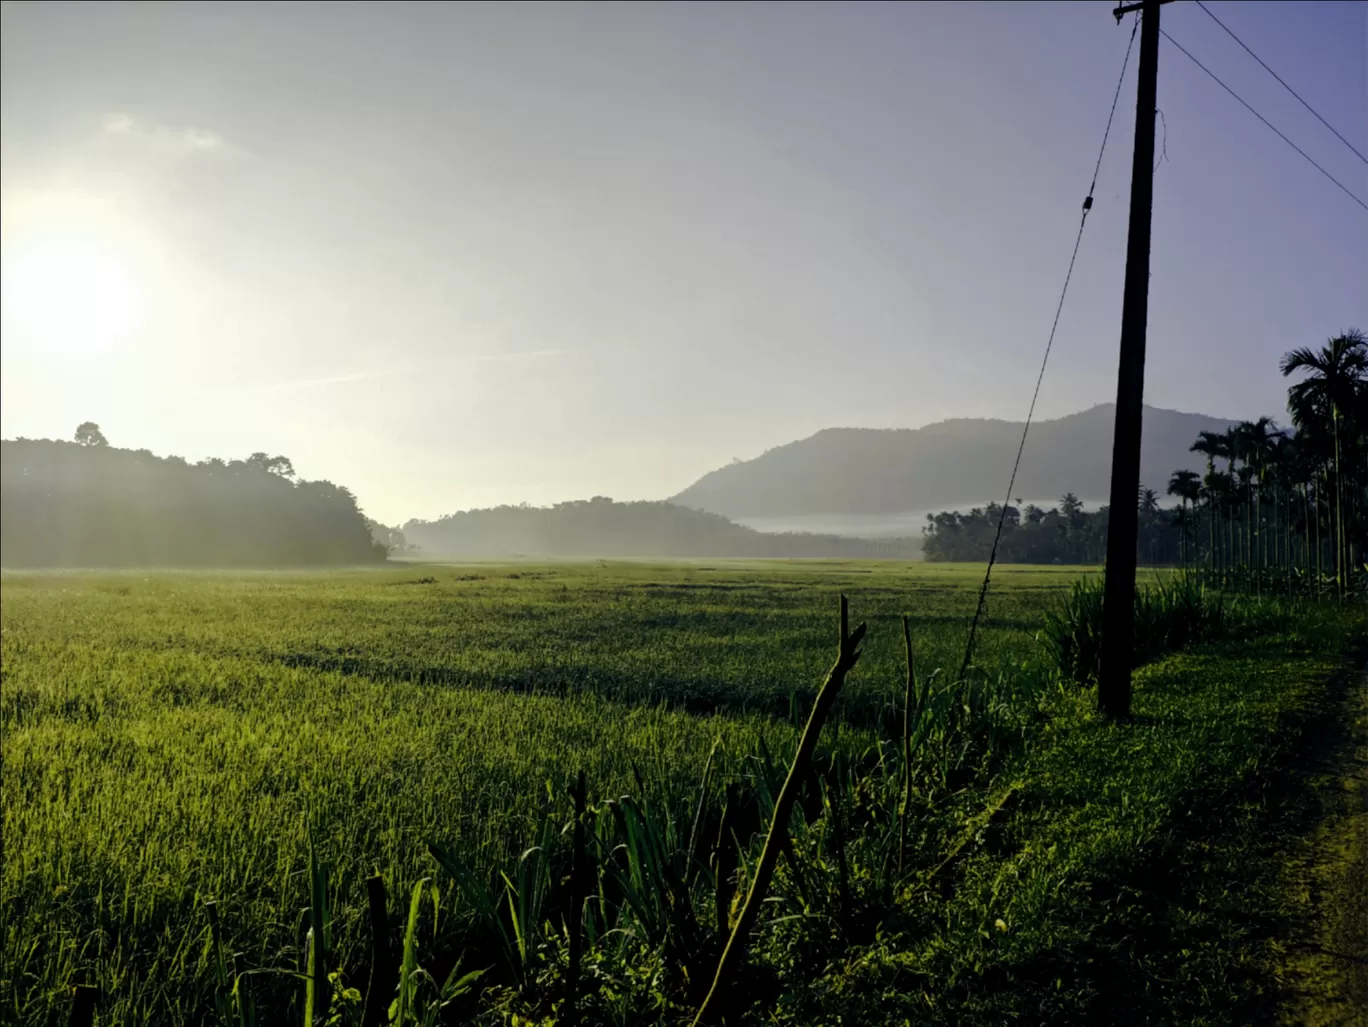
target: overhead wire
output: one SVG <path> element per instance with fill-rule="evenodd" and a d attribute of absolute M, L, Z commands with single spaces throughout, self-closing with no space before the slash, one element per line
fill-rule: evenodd
<path fill-rule="evenodd" d="M 1368 211 L 1368 204 L 1341 182 L 1290 139 L 1199 60 L 1161 28 L 1160 32 L 1163 37 L 1239 102 L 1266 126 L 1361 207 Z"/>
<path fill-rule="evenodd" d="M 1196 0 L 1197 5 L 1219 26 L 1295 98 L 1364 163 L 1368 165 L 1368 158 L 1351 143 L 1336 129 L 1245 43 L 1200 0 Z"/>
<path fill-rule="evenodd" d="M 987 566 L 971 623 L 959 679 L 964 680 L 972 659 L 977 629 L 982 616 L 1015 483 L 1041 387 L 1081 243 L 1101 166 L 1140 21 L 1138 16 L 1134 23 L 1088 192 L 1085 199 L 1075 242 L 1011 473 L 1006 495 L 1000 511 Z M 1161 28 L 1159 33 L 1333 183 L 1367 211 L 1367 204 L 1273 125 L 1221 79 Z M 1333 133 L 1362 160 L 1368 160 L 1227 27 L 1198 0 L 1200 7 Z"/>
<path fill-rule="evenodd" d="M 1135 20 L 1111 106 L 1091 181 L 1083 205 L 1078 230 L 1040 368 L 1010 476 L 1005 500 L 1002 505 L 984 578 L 978 596 L 975 612 L 971 622 L 959 681 L 964 680 L 972 659 L 977 629 L 982 616 L 1010 502 L 1032 420 L 1076 262 L 1099 174 L 1140 21 L 1138 16 Z"/>

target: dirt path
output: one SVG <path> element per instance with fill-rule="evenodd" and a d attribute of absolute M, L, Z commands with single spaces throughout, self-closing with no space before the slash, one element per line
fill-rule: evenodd
<path fill-rule="evenodd" d="M 1320 1027 L 1368 1027 L 1368 677 L 1366 673 L 1347 692 L 1343 706 L 1345 719 L 1339 743 L 1325 752 L 1310 783 L 1323 813 L 1298 862 L 1305 872 L 1306 902 L 1312 913 L 1307 934 L 1287 951 L 1286 979 L 1293 988 L 1281 1019 L 1284 1023 Z"/>

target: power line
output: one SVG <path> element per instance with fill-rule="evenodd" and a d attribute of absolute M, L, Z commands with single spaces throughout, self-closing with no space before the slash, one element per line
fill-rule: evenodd
<path fill-rule="evenodd" d="M 1113 99 L 1088 193 L 1089 201 L 1095 188 L 1109 135 L 1118 103 L 1120 94 L 1139 24 L 1138 17 L 1133 28 Z M 1084 214 L 1089 208 L 1091 203 L 1085 203 Z"/>
<path fill-rule="evenodd" d="M 1198 6 L 1229 35 L 1275 79 L 1363 162 L 1368 165 L 1368 158 L 1353 145 L 1306 101 L 1264 61 L 1209 9 L 1199 0 L 1195 0 Z"/>
<path fill-rule="evenodd" d="M 1160 32 L 1169 42 L 1187 57 L 1271 130 L 1361 207 L 1368 211 L 1368 203 L 1366 203 L 1293 142 L 1209 69 L 1161 28 Z"/>
<path fill-rule="evenodd" d="M 1072 276 L 1106 147 L 1140 20 L 1135 20 L 1101 143 L 1091 182 L 1083 206 L 1077 234 L 1032 397 L 999 518 L 985 574 L 978 597 L 976 610 L 971 623 L 959 680 L 964 681 L 972 658 L 977 627 L 981 619 L 1006 517 L 1029 430 Z"/>

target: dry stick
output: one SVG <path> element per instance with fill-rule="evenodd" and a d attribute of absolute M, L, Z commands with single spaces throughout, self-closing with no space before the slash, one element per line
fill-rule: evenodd
<path fill-rule="evenodd" d="M 376 874 L 367 879 L 367 886 L 372 938 L 372 961 L 370 982 L 367 991 L 362 1022 L 364 1027 L 381 1027 L 387 1020 L 390 993 L 396 985 L 396 969 L 392 963 L 386 890 L 382 875 Z"/>
<path fill-rule="evenodd" d="M 788 838 L 788 826 L 800 786 L 808 771 L 812 755 L 822 728 L 849 672 L 854 668 L 859 656 L 858 648 L 867 630 L 863 622 L 851 633 L 848 629 L 848 605 L 846 596 L 840 595 L 840 639 L 837 658 L 818 693 L 798 747 L 776 802 L 768 834 L 743 907 L 719 962 L 713 984 L 693 1023 L 695 1027 L 712 1022 L 717 1017 L 732 976 L 743 959 L 747 938 L 754 926 L 783 847 Z"/>
<path fill-rule="evenodd" d="M 904 615 L 902 622 L 905 645 L 907 672 L 904 699 L 904 709 L 902 747 L 904 787 L 899 820 L 899 841 L 898 874 L 902 875 L 905 863 L 907 842 L 907 822 L 910 805 L 912 784 L 911 769 L 911 745 L 912 707 L 915 685 L 914 655 L 908 618 Z"/>
<path fill-rule="evenodd" d="M 584 900 L 583 879 L 585 872 L 583 847 L 584 843 L 584 820 L 586 805 L 586 790 L 585 771 L 581 769 L 571 790 L 575 813 L 572 836 L 571 871 L 571 907 L 569 929 L 569 964 L 567 973 L 565 1005 L 562 1020 L 569 1027 L 577 1023 L 577 996 L 581 958 L 581 938 Z"/>
<path fill-rule="evenodd" d="M 91 1027 L 94 1021 L 95 1008 L 100 994 L 99 988 L 91 985 L 76 985 L 73 989 L 73 998 L 69 1022 L 69 1027 Z"/>

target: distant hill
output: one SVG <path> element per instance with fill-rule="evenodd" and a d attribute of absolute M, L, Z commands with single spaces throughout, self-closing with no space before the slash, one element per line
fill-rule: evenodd
<path fill-rule="evenodd" d="M 834 428 L 770 450 L 760 456 L 712 471 L 671 499 L 675 504 L 737 518 L 827 514 L 892 514 L 911 510 L 965 508 L 1003 499 L 1023 424 L 985 419 L 953 419 L 914 429 L 890 430 Z M 1109 491 L 1114 404 L 1104 404 L 1087 411 L 1032 425 L 1014 492 L 1021 497 L 1053 497 L 1070 491 L 1086 499 L 1105 498 Z M 1224 431 L 1233 421 L 1207 416 L 1145 407 L 1141 483 L 1163 494 L 1172 471 L 1182 468 L 1204 470 L 1205 459 L 1188 451 L 1200 431 Z"/>
<path fill-rule="evenodd" d="M 373 563 L 386 559 L 386 546 L 375 542 L 351 492 L 330 482 L 297 480 L 288 459 L 257 453 L 245 460 L 210 459 L 194 465 L 177 456 L 159 457 L 148 451 L 109 447 L 94 425 L 98 441 L 92 444 L 47 440 L 6 440 L 0 443 L 0 563 L 7 567 L 276 566 Z"/>
<path fill-rule="evenodd" d="M 763 533 L 738 525 L 721 516 L 662 502 L 615 502 L 602 496 L 590 500 L 561 503 L 549 508 L 508 506 L 455 513 L 435 521 L 411 520 L 402 526 L 404 538 L 426 556 L 481 558 L 514 556 L 623 557 L 872 558 L 878 556 L 915 556 L 920 550 L 920 539 L 871 541 L 827 535 Z"/>

